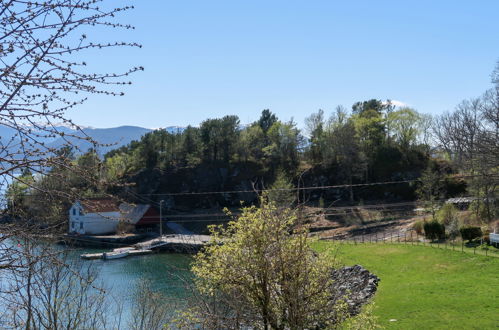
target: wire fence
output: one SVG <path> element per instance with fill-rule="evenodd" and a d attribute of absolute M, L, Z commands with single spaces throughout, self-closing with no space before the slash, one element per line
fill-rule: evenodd
<path fill-rule="evenodd" d="M 362 244 L 399 244 L 417 246 L 422 246 L 446 250 L 458 251 L 464 253 L 471 253 L 475 255 L 481 255 L 493 257 L 499 257 L 499 243 L 488 243 L 484 237 L 470 242 L 466 242 L 460 239 L 447 239 L 433 240 L 425 238 L 424 234 L 419 233 L 414 230 L 404 230 L 396 231 L 389 230 L 385 231 L 372 233 L 364 233 L 350 237 L 339 236 L 333 237 L 322 237 L 321 240 L 330 240 L 345 244 L 353 245 Z"/>

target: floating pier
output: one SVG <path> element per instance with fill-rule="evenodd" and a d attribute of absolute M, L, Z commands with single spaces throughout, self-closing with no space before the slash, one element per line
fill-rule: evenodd
<path fill-rule="evenodd" d="M 117 248 L 111 251 L 114 252 L 120 252 L 127 251 L 129 256 L 134 256 L 150 254 L 159 251 L 164 251 L 180 253 L 195 253 L 201 249 L 210 239 L 210 235 L 181 235 L 177 234 L 175 235 L 164 235 L 164 236 L 140 242 L 128 247 Z M 104 253 L 91 253 L 87 254 L 82 254 L 81 259 L 104 259 Z"/>

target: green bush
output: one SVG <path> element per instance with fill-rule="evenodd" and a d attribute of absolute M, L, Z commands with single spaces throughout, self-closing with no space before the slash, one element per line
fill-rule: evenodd
<path fill-rule="evenodd" d="M 482 232 L 480 227 L 472 226 L 467 226 L 465 227 L 461 227 L 460 230 L 461 236 L 463 240 L 467 240 L 471 242 L 473 239 L 478 238 L 482 236 Z"/>
<path fill-rule="evenodd" d="M 445 226 L 446 231 L 448 238 L 453 239 L 460 235 L 459 229 L 460 225 L 460 221 L 458 215 L 459 214 L 458 210 L 454 205 L 449 203 L 450 204 L 444 204 L 439 210 L 436 215 L 437 220 Z"/>
<path fill-rule="evenodd" d="M 283 170 L 278 170 L 274 183 L 270 186 L 270 190 L 267 191 L 266 194 L 268 201 L 275 203 L 279 207 L 290 207 L 294 203 L 296 199 L 296 195 L 293 189 L 294 187 L 291 181 Z"/>
<path fill-rule="evenodd" d="M 445 237 L 445 225 L 442 224 L 436 220 L 433 220 L 428 222 L 424 222 L 424 226 L 425 237 L 432 240 L 439 239 L 444 239 Z"/>
<path fill-rule="evenodd" d="M 474 216 L 475 220 L 477 223 L 481 223 L 485 220 L 487 219 L 487 211 L 486 206 L 484 202 L 479 200 L 475 200 L 470 204 L 469 209 L 472 213 Z"/>
<path fill-rule="evenodd" d="M 424 222 L 420 220 L 413 223 L 412 228 L 416 231 L 418 235 L 423 233 L 424 226 Z"/>
<path fill-rule="evenodd" d="M 458 217 L 458 211 L 456 207 L 452 204 L 448 203 L 446 203 L 438 210 L 436 216 L 439 222 L 447 226 L 451 223 L 456 221 Z"/>

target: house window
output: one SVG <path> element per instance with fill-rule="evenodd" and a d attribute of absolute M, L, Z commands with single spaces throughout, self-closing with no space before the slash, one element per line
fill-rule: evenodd
<path fill-rule="evenodd" d="M 74 229 L 75 228 L 75 224 L 73 221 L 71 224 L 71 228 Z"/>
<path fill-rule="evenodd" d="M 73 208 L 73 215 L 76 215 L 76 208 Z"/>
<path fill-rule="evenodd" d="M 80 222 L 80 229 L 83 230 L 83 222 Z"/>

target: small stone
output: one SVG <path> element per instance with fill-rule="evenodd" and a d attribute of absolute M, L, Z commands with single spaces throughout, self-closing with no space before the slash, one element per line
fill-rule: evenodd
<path fill-rule="evenodd" d="M 398 320 L 396 319 L 391 319 L 388 321 L 392 322 L 396 322 Z"/>

